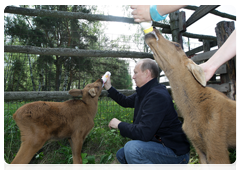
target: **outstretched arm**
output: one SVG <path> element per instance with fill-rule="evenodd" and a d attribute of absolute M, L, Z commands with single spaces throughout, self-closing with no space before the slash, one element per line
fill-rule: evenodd
<path fill-rule="evenodd" d="M 204 63 L 199 65 L 204 71 L 206 77 L 206 81 L 209 81 L 219 67 L 226 62 L 232 58 L 236 55 L 236 30 L 234 30 L 227 40 L 225 42 L 217 51 L 208 61 Z"/>
<path fill-rule="evenodd" d="M 152 20 L 150 14 L 150 5 L 131 5 L 131 9 L 133 9 L 133 10 L 132 14 L 135 22 L 139 22 L 150 21 Z M 163 16 L 163 15 L 168 14 L 177 10 L 181 8 L 187 6 L 185 5 L 157 5 L 157 10 L 159 14 Z"/>

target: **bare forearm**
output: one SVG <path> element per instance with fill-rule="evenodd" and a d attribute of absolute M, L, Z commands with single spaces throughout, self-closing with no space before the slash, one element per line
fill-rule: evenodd
<path fill-rule="evenodd" d="M 205 74 L 206 80 L 207 81 L 209 81 L 219 67 L 226 62 L 232 58 L 236 55 L 236 31 L 234 30 L 230 36 L 226 41 L 218 50 L 208 61 L 204 63 L 199 65 L 203 70 Z"/>
<path fill-rule="evenodd" d="M 135 22 L 138 22 L 151 21 L 150 10 L 150 5 L 131 5 L 131 9 L 133 9 L 133 10 L 132 14 Z M 177 10 L 181 8 L 187 6 L 185 5 L 157 5 L 157 10 L 159 14 L 163 16 L 163 15 L 168 14 Z"/>
<path fill-rule="evenodd" d="M 209 67 L 214 67 L 212 68 L 216 70 L 215 71 L 223 64 L 232 58 L 236 55 L 236 31 L 234 30 L 230 36 L 226 41 L 212 57 L 207 62 Z"/>

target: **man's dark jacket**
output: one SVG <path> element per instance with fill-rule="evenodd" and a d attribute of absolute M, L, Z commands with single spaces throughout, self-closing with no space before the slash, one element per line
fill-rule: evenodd
<path fill-rule="evenodd" d="M 108 90 L 109 96 L 114 100 L 121 106 L 126 107 L 135 108 L 134 112 L 133 125 L 125 122 L 121 122 L 118 126 L 120 133 L 123 137 L 127 137 L 134 140 L 151 141 L 159 142 L 166 146 L 170 148 L 174 151 L 176 155 L 181 155 L 185 154 L 189 152 L 189 144 L 187 139 L 185 135 L 182 130 L 182 124 L 179 120 L 173 104 L 172 99 L 167 90 L 166 87 L 158 83 L 156 77 L 150 81 L 140 88 L 136 87 L 136 92 L 128 97 L 120 93 L 113 87 Z"/>

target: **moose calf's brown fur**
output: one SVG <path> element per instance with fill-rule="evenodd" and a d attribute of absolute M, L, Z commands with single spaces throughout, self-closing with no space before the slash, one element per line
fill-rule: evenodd
<path fill-rule="evenodd" d="M 76 96 L 82 95 L 82 100 L 78 99 L 70 100 L 63 102 L 47 102 L 39 101 L 27 104 L 26 104 L 18 109 L 13 116 L 14 119 L 20 130 L 21 134 L 21 146 L 16 156 L 12 162 L 12 164 L 25 164 L 29 163 L 32 158 L 37 151 L 43 146 L 45 142 L 51 139 L 59 139 L 68 138 L 71 146 L 73 159 L 74 164 L 78 163 L 82 163 L 81 152 L 82 146 L 85 138 L 94 125 L 94 118 L 97 112 L 98 102 L 98 97 L 100 96 L 102 89 L 102 80 L 98 79 L 95 83 L 89 84 L 82 90 L 74 89 L 69 91 L 69 95 Z"/>
<path fill-rule="evenodd" d="M 229 158 L 228 148 L 232 147 L 236 148 L 236 102 L 230 99 L 222 93 L 212 88 L 206 86 L 205 76 L 202 69 L 186 56 L 178 43 L 171 42 L 163 38 L 163 37 L 158 30 L 154 29 L 155 32 L 158 37 L 158 42 L 153 34 L 148 34 L 144 37 L 146 42 L 154 53 L 154 57 L 160 67 L 165 73 L 169 80 L 173 97 L 184 119 L 183 129 L 197 151 L 201 163 L 209 163 L 213 164 L 218 163 L 230 163 Z"/>

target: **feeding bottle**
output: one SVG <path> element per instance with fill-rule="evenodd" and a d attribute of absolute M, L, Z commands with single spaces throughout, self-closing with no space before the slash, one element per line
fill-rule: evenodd
<path fill-rule="evenodd" d="M 152 22 L 153 21 L 148 21 L 150 22 L 141 22 L 140 24 L 143 29 L 144 33 L 147 34 L 153 31 Z"/>
<path fill-rule="evenodd" d="M 111 74 L 109 71 L 107 71 L 102 78 L 103 82 L 103 87 L 106 82 L 108 77 L 112 75 Z"/>

